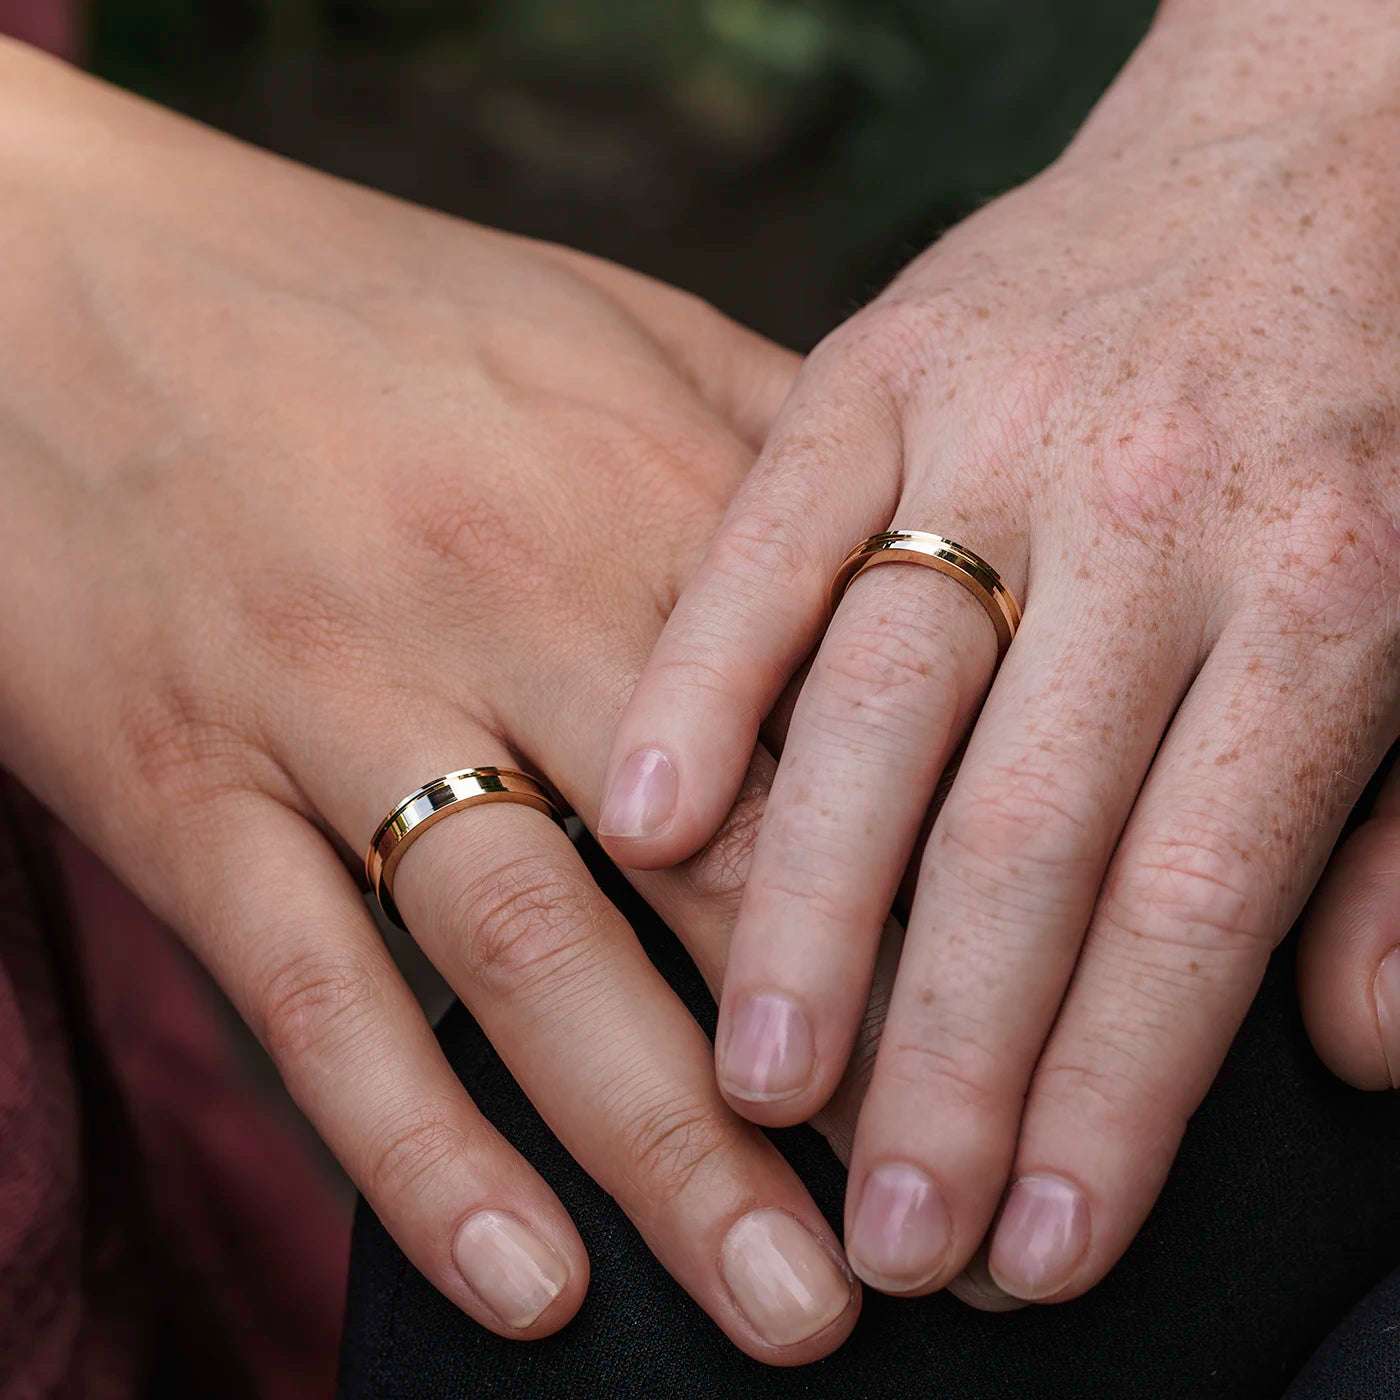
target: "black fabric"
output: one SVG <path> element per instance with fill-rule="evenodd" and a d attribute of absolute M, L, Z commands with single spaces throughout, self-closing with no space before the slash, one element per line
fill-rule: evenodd
<path fill-rule="evenodd" d="M 1396 1272 L 1370 1293 L 1316 1353 L 1287 1394 L 1286 1400 L 1337 1400 L 1341 1397 L 1400 1397 L 1400 1271 Z"/>
<path fill-rule="evenodd" d="M 866 1291 L 862 1316 L 852 1339 L 830 1358 L 798 1370 L 769 1369 L 742 1356 L 655 1263 L 629 1222 L 554 1140 L 466 1012 L 454 1007 L 439 1031 L 446 1054 L 482 1107 L 552 1185 L 578 1225 L 594 1264 L 590 1293 L 578 1317 L 556 1337 L 530 1345 L 500 1340 L 461 1316 L 409 1264 L 363 1204 L 354 1234 L 341 1386 L 343 1397 L 667 1397 L 936 1397 L 940 1400 L 1048 1400 L 1089 1397 L 1277 1399 L 1334 1326 L 1400 1259 L 1400 1099 L 1351 1091 L 1329 1075 L 1310 1049 L 1297 1010 L 1290 941 L 1275 958 L 1259 997 L 1210 1095 L 1194 1119 L 1161 1201 L 1128 1254 L 1102 1285 L 1074 1303 L 1001 1315 L 979 1314 L 946 1295 L 896 1302 Z M 676 942 L 592 848 L 587 854 L 601 882 L 632 920 L 652 956 L 708 1029 L 713 1014 L 707 993 Z M 1392 1395 L 1400 1291 L 1377 1301 L 1372 1349 L 1345 1352 L 1348 1381 L 1341 1389 L 1300 1389 L 1299 1400 L 1351 1400 Z M 773 1135 L 838 1230 L 845 1173 L 817 1134 L 798 1128 Z M 1375 1349 L 1392 1347 L 1391 1389 L 1376 1389 Z"/>

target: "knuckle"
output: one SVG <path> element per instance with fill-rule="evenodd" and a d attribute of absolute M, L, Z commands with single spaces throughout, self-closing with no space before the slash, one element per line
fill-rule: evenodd
<path fill-rule="evenodd" d="M 309 571 L 281 577 L 272 569 L 264 567 L 238 600 L 243 634 L 254 651 L 270 658 L 283 669 L 343 679 L 348 667 L 362 669 L 375 663 L 378 649 L 364 624 L 364 607 L 328 579 Z"/>
<path fill-rule="evenodd" d="M 1120 414 L 1099 437 L 1109 439 L 1101 448 L 1097 468 L 1090 478 L 1089 504 L 1121 533 L 1157 542 L 1157 532 L 1195 512 L 1210 483 L 1222 479 L 1222 466 L 1229 458 L 1228 446 L 1218 429 L 1189 401 L 1168 395 L 1164 402 L 1115 411 Z"/>
<path fill-rule="evenodd" d="M 918 297 L 886 293 L 826 336 L 809 357 L 817 364 L 829 364 L 833 372 L 848 381 L 853 375 L 864 388 L 883 388 L 897 395 L 908 389 L 939 338 L 941 313 Z"/>
<path fill-rule="evenodd" d="M 256 762 L 243 718 L 230 705 L 223 704 L 183 681 L 171 681 L 162 686 L 150 687 L 119 711 L 117 722 L 117 749 L 123 760 L 122 766 L 150 796 L 161 800 L 162 805 L 182 812 L 182 820 L 193 820 L 207 804 L 251 787 Z"/>
<path fill-rule="evenodd" d="M 1016 1094 L 1009 1092 L 1003 1057 L 993 1050 L 997 1037 L 989 1028 L 940 1005 L 936 1025 L 926 1019 L 916 1033 L 892 1036 L 887 1031 L 879 1052 L 877 1073 L 895 1086 L 906 1086 L 916 1093 L 920 1101 L 938 1101 L 942 1106 L 980 1117 L 1008 1107 L 1008 1099 L 1017 1103 Z M 938 1004 L 930 998 L 927 1004 L 932 1008 Z"/>
<path fill-rule="evenodd" d="M 1023 764 L 1000 764 L 989 770 L 984 781 L 975 789 L 960 795 L 956 790 L 941 815 L 939 846 L 981 870 L 996 872 L 999 878 L 1018 885 L 1016 874 L 1023 869 L 1041 884 L 1047 874 L 1062 875 L 1093 863 L 1095 846 L 1087 819 L 1068 805 L 1063 794 L 1063 784 L 1050 774 Z"/>
<path fill-rule="evenodd" d="M 280 963 L 266 980 L 257 999 L 260 1037 L 277 1064 L 292 1075 L 335 1057 L 371 1024 L 378 1012 L 380 999 L 375 979 L 366 967 L 316 950 Z"/>
<path fill-rule="evenodd" d="M 1103 918 L 1123 933 L 1155 943 L 1225 951 L 1251 952 L 1267 942 L 1264 902 L 1250 888 L 1243 871 L 1244 851 L 1221 826 L 1219 819 L 1182 819 L 1175 830 L 1161 832 L 1133 851 L 1121 874 L 1110 878 Z"/>
<path fill-rule="evenodd" d="M 798 515 L 773 505 L 761 506 L 751 504 L 724 525 L 715 541 L 712 563 L 719 576 L 747 599 L 763 597 L 785 581 L 809 579 L 812 575 L 812 551 Z"/>
<path fill-rule="evenodd" d="M 660 658 L 653 663 L 655 673 L 661 683 L 661 688 L 666 695 L 702 695 L 720 702 L 732 711 L 738 707 L 739 676 L 735 670 L 716 661 L 714 651 L 707 654 L 688 645 L 681 654 Z M 745 707 L 741 710 L 757 728 L 757 720 L 753 711 Z"/>
<path fill-rule="evenodd" d="M 1355 636 L 1376 613 L 1376 598 L 1393 597 L 1400 591 L 1400 526 L 1362 502 L 1332 499 L 1304 504 L 1294 512 L 1270 568 L 1261 575 L 1266 599 L 1282 617 L 1284 634 L 1299 637 L 1309 644 L 1344 642 Z"/>
<path fill-rule="evenodd" d="M 390 508 L 390 531 L 407 559 L 416 560 L 433 586 L 446 574 L 456 596 L 486 595 L 496 600 L 505 589 L 513 596 L 545 585 L 548 573 L 538 567 L 522 569 L 519 562 L 523 557 L 538 561 L 540 551 L 533 549 L 517 518 L 492 504 L 485 490 L 473 490 L 458 464 L 448 464 L 435 473 L 428 469 L 420 472 L 412 492 L 395 489 L 385 493 Z"/>
<path fill-rule="evenodd" d="M 1002 1096 L 992 1084 L 969 1069 L 962 1057 L 944 1046 L 912 1040 L 899 1040 L 891 1043 L 880 1057 L 880 1070 L 893 1084 L 918 1088 L 921 1098 L 980 1117 L 1001 1106 Z"/>
<path fill-rule="evenodd" d="M 774 843 L 784 852 L 784 875 L 763 880 L 761 888 L 764 897 L 797 912 L 815 929 L 867 936 L 872 917 L 871 899 L 862 864 L 855 863 L 852 852 L 832 839 L 815 841 L 801 813 L 788 813 Z M 884 914 L 878 914 L 874 921 L 877 927 Z M 784 830 L 794 834 L 789 839 Z"/>
<path fill-rule="evenodd" d="M 517 997 L 544 983 L 553 983 L 586 966 L 600 930 L 600 898 L 589 886 L 585 876 L 564 870 L 553 860 L 536 856 L 517 857 L 488 876 L 459 886 L 457 892 L 444 895 L 437 926 L 460 931 L 460 954 L 465 974 L 490 995 Z"/>
<path fill-rule="evenodd" d="M 753 854 L 766 807 L 767 793 L 762 788 L 750 787 L 741 795 L 716 836 L 682 868 L 689 890 L 701 899 L 736 911 L 752 865 Z"/>
<path fill-rule="evenodd" d="M 936 669 L 932 659 L 940 653 L 933 629 L 910 618 L 893 614 L 881 617 L 878 626 L 847 630 L 823 644 L 815 671 L 804 693 L 810 697 L 812 719 L 820 729 L 832 730 L 846 744 L 852 724 L 859 726 L 866 742 L 889 744 L 902 754 L 909 739 L 926 742 L 930 729 L 950 727 L 958 699 L 944 672 Z"/>
<path fill-rule="evenodd" d="M 1144 1120 L 1151 1117 L 1155 1132 L 1167 1133 L 1172 1125 L 1170 1104 L 1146 1082 L 1133 1064 L 1116 1055 L 1095 1059 L 1086 1057 L 1052 1060 L 1041 1064 L 1033 1078 L 1030 1096 L 1037 1110 L 1049 1109 L 1072 1118 L 1090 1118 L 1097 1130 L 1120 1136 L 1135 1135 Z"/>
<path fill-rule="evenodd" d="M 741 1130 L 711 1104 L 662 1096 L 633 1112 L 622 1137 L 632 1190 L 652 1212 L 672 1207 L 706 1171 L 723 1169 L 723 1163 L 739 1144 Z"/>
<path fill-rule="evenodd" d="M 877 627 L 848 628 L 822 648 L 819 664 L 820 677 L 839 699 L 857 706 L 912 685 L 926 685 L 931 675 L 935 641 L 930 629 L 907 617 L 895 615 L 881 618 Z"/>
<path fill-rule="evenodd" d="M 371 1149 L 365 1175 L 366 1194 L 373 1199 L 394 1199 L 412 1196 L 419 1185 L 441 1165 L 463 1155 L 468 1147 L 463 1133 L 435 1113 L 425 1110 L 420 1115 L 393 1126 Z"/>

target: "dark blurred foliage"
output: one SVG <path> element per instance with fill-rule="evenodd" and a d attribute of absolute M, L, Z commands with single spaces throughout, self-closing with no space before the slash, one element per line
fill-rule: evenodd
<path fill-rule="evenodd" d="M 1152 0 L 406 0 L 97 0 L 90 48 L 95 69 L 121 83 L 240 135 L 337 173 L 488 223 L 584 247 L 685 285 L 788 343 L 807 345 L 869 295 L 932 235 L 1054 157 L 1147 27 Z"/>

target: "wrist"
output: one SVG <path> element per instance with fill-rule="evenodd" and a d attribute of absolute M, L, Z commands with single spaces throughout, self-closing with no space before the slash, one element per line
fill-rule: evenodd
<path fill-rule="evenodd" d="M 1400 88 L 1400 28 L 1387 8 L 1364 0 L 1163 0 L 1149 34 L 1095 109 L 1066 154 L 1069 158 L 1130 145 L 1140 149 L 1183 149 L 1276 133 L 1284 141 L 1316 142 L 1319 138 L 1372 149 L 1379 155 L 1400 148 L 1400 110 L 1394 100 Z"/>

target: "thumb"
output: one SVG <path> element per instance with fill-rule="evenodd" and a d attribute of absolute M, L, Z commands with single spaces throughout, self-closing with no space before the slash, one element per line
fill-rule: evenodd
<path fill-rule="evenodd" d="M 1343 1080 L 1361 1089 L 1400 1088 L 1400 764 L 1395 764 L 1382 782 L 1372 813 L 1335 852 L 1315 897 L 1303 931 L 1299 957 L 1299 990 L 1305 1023 L 1320 1057 Z"/>

